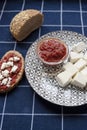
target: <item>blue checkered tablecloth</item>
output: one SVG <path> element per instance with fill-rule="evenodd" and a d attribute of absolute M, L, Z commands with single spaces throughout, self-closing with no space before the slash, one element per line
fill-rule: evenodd
<path fill-rule="evenodd" d="M 16 50 L 23 54 L 24 58 L 30 46 L 36 39 L 45 34 L 52 31 L 63 30 L 67 30 L 72 31 L 83 34 L 83 35 L 87 36 L 87 0 L 34 0 L 0 0 L 0 59 L 7 51 L 12 50 Z M 85 105 L 77 107 L 65 107 L 52 104 L 43 99 L 34 92 L 28 82 L 25 75 L 24 75 L 22 79 L 16 88 L 8 94 L 0 95 L 0 130 L 86 130 L 87 128 L 87 105 Z M 44 22 L 42 26 L 38 29 L 31 33 L 29 37 L 22 42 L 18 43 L 16 41 L 12 36 L 10 33 L 9 29 L 9 25 L 11 20 L 16 14 L 22 10 L 26 10 L 24 9 L 37 9 L 41 11 L 44 15 Z"/>

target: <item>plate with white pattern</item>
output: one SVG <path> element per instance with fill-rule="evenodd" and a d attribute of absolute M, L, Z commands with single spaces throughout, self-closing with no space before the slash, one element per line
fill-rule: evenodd
<path fill-rule="evenodd" d="M 77 87 L 70 85 L 69 85 L 64 88 L 63 88 L 60 86 L 59 85 L 57 79 L 56 81 L 56 76 L 61 70 L 61 65 L 55 66 L 57 67 L 49 66 L 49 67 L 43 64 L 38 58 L 36 52 L 36 47 L 39 41 L 45 38 L 50 37 L 59 38 L 65 42 L 70 47 L 75 44 L 82 41 L 87 44 L 87 37 L 84 36 L 75 32 L 69 31 L 54 31 L 56 32 L 51 32 L 46 34 L 42 36 L 33 43 L 29 48 L 26 55 L 25 60 L 25 73 L 29 83 L 36 93 L 40 95 L 43 98 L 50 102 L 58 105 L 69 106 L 78 106 L 86 103 L 87 101 L 87 90 L 82 90 L 77 88 Z"/>

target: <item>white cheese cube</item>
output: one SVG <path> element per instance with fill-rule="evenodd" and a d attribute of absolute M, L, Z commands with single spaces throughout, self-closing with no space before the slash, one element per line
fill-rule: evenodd
<path fill-rule="evenodd" d="M 11 70 L 12 73 L 16 72 L 16 71 L 18 68 L 18 66 L 14 65 Z"/>
<path fill-rule="evenodd" d="M 83 53 L 72 52 L 71 50 L 70 55 L 70 62 L 74 63 L 81 58 L 83 58 Z"/>
<path fill-rule="evenodd" d="M 2 62 L 1 69 L 1 70 L 5 69 L 7 67 L 7 63 L 5 61 L 3 64 Z"/>
<path fill-rule="evenodd" d="M 8 78 L 4 78 L 1 83 L 1 85 L 6 85 L 8 81 Z"/>
<path fill-rule="evenodd" d="M 84 61 L 85 59 L 87 62 L 87 51 L 84 55 L 83 59 L 84 57 Z"/>
<path fill-rule="evenodd" d="M 73 51 L 80 52 L 87 48 L 87 46 L 84 42 L 80 42 L 76 44 L 75 44 L 72 48 Z"/>
<path fill-rule="evenodd" d="M 70 72 L 73 77 L 78 71 L 77 67 L 75 67 L 71 62 L 67 62 L 67 63 L 63 65 L 63 69 L 70 71 L 69 72 L 69 74 Z"/>
<path fill-rule="evenodd" d="M 70 62 L 68 62 L 63 65 L 63 69 L 66 70 L 70 68 L 70 70 L 73 66 L 74 65 Z"/>
<path fill-rule="evenodd" d="M 78 68 L 78 72 L 79 71 L 84 67 L 85 67 L 87 63 L 84 59 L 81 59 L 77 61 L 74 65 L 74 66 Z"/>
<path fill-rule="evenodd" d="M 58 82 L 60 86 L 64 87 L 70 83 L 72 77 L 70 72 L 69 74 L 69 71 L 65 71 L 67 70 L 64 71 L 57 75 L 56 79 Z"/>
<path fill-rule="evenodd" d="M 86 67 L 80 71 L 83 75 L 87 76 L 87 67 Z"/>
<path fill-rule="evenodd" d="M 3 78 L 4 77 L 8 77 L 9 75 L 9 71 L 7 70 L 6 70 L 2 71 Z"/>
<path fill-rule="evenodd" d="M 86 76 L 79 72 L 78 72 L 73 79 L 71 83 L 73 84 L 71 85 L 79 86 L 77 87 L 84 88 L 86 86 L 87 80 Z"/>

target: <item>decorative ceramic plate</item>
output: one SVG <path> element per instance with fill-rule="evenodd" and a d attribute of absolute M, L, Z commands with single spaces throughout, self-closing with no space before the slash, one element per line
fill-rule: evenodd
<path fill-rule="evenodd" d="M 67 31 L 55 31 L 57 32 L 52 32 L 42 36 L 42 37 L 34 42 L 28 50 L 27 55 L 26 53 L 25 64 L 25 72 L 28 80 L 31 86 L 35 91 L 37 93 L 42 97 L 47 100 L 55 104 L 66 106 L 78 106 L 87 103 L 87 91 L 85 90 L 81 90 L 74 86 L 70 85 L 66 86 L 66 88 L 61 88 L 63 87 L 59 86 L 57 79 L 56 81 L 56 76 L 61 70 L 61 65 L 59 65 L 55 67 L 49 66 L 49 67 L 44 65 L 38 58 L 36 52 L 36 48 L 38 41 L 44 39 L 42 38 L 51 37 L 60 38 L 62 40 L 69 46 L 71 46 L 78 43 L 79 42 L 83 41 L 84 42 L 87 44 L 87 38 L 84 36 L 75 32 Z"/>

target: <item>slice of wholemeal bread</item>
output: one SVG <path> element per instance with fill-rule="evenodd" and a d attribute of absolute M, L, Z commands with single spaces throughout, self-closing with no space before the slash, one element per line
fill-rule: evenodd
<path fill-rule="evenodd" d="M 27 37 L 30 33 L 41 26 L 43 21 L 43 15 L 40 11 L 32 9 L 28 9 L 30 10 L 26 10 L 22 11 L 15 16 L 12 20 L 10 24 L 10 30 L 13 36 L 16 40 L 21 41 Z"/>
<path fill-rule="evenodd" d="M 0 93 L 4 93 L 9 91 L 13 89 L 19 82 L 21 79 L 23 75 L 24 69 L 24 59 L 23 57 L 19 52 L 11 50 L 12 51 L 8 51 L 2 58 L 0 62 Z"/>

